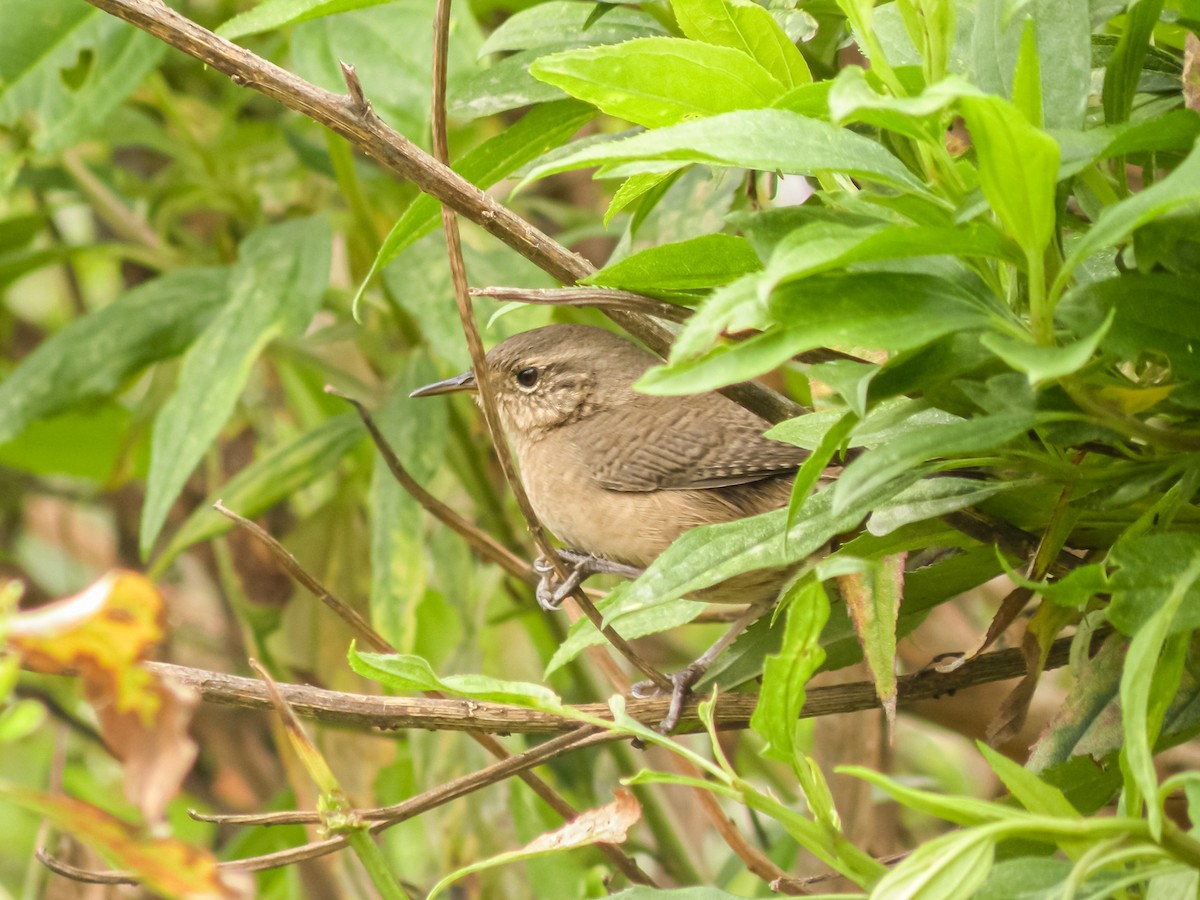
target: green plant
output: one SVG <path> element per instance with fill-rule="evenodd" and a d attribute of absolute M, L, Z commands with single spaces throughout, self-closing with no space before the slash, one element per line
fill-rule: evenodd
<path fill-rule="evenodd" d="M 352 688 L 340 632 L 309 653 L 312 611 L 258 602 L 272 588 L 200 497 L 272 519 L 270 528 L 338 594 L 368 597 L 369 621 L 399 655 L 351 653 L 354 670 L 394 689 L 447 692 L 607 733 L 597 767 L 563 754 L 551 781 L 580 805 L 597 806 L 620 777 L 637 786 L 650 836 L 641 856 L 663 881 L 763 893 L 803 848 L 871 897 L 1178 896 L 1197 890 L 1200 842 L 1165 805 L 1180 793 L 1196 822 L 1196 772 L 1160 776 L 1154 755 L 1196 735 L 1200 452 L 1200 92 L 1195 79 L 1200 8 L 1190 0 L 1137 0 L 1125 7 L 1076 0 L 753 3 L 748 0 L 680 0 L 629 7 L 558 2 L 453 8 L 447 86 L 455 171 L 482 187 L 520 178 L 511 208 L 554 229 L 562 244 L 611 239 L 599 271 L 536 239 L 429 165 L 411 176 L 510 247 L 468 229 L 464 249 L 471 284 L 544 288 L 570 277 L 627 306 L 614 316 L 636 332 L 646 313 L 681 322 L 666 360 L 640 386 L 663 395 L 722 389 L 774 372 L 809 412 L 777 421 L 771 436 L 811 449 L 788 510 L 688 533 L 644 574 L 600 603 L 605 620 L 627 639 L 678 629 L 703 611 L 684 595 L 748 569 L 811 560 L 786 592 L 776 616 L 751 628 L 697 690 L 723 695 L 700 710 L 709 741 L 661 738 L 612 702 L 611 717 L 577 704 L 606 696 L 583 652 L 605 640 L 587 618 L 564 630 L 522 605 L 520 519 L 499 491 L 469 407 L 405 403 L 407 390 L 467 363 L 433 199 L 352 153 L 350 144 L 268 104 L 77 0 L 2 3 L 12 44 L 39 52 L 0 54 L 0 120 L 10 189 L 1 222 L 7 372 L 0 394 L 0 477 L 13 486 L 6 565 L 45 597 L 79 588 L 89 572 L 52 575 L 55 550 L 36 543 L 28 503 L 65 492 L 68 507 L 108 509 L 126 566 L 136 545 L 156 578 L 183 578 L 198 559 L 233 608 L 229 630 L 284 681 L 316 670 L 330 687 Z M 994 741 L 1017 733 L 1057 638 L 1070 637 L 1074 686 L 1024 767 L 980 744 L 979 753 L 1009 795 L 1003 801 L 918 789 L 878 771 L 847 769 L 916 814 L 954 824 L 889 869 L 846 834 L 800 718 L 811 675 L 863 661 L 889 720 L 901 699 L 896 645 L 938 607 L 1005 573 L 1013 584 L 976 655 L 1033 605 L 1021 628 L 1025 677 L 994 714 Z M 427 49 L 411 50 L 433 16 L 431 4 L 267 1 L 233 16 L 236 4 L 196 5 L 195 16 L 329 89 L 341 90 L 337 59 L 355 64 L 368 101 L 400 132 L 423 143 L 429 123 Z M 506 799 L 513 834 L 437 810 L 446 843 L 410 822 L 385 855 L 405 881 L 432 881 L 553 827 L 516 787 Z M 414 479 L 462 506 L 495 543 L 480 564 L 395 481 L 326 382 L 376 408 L 380 428 Z M 410 735 L 348 791 L 362 807 L 419 791 L 483 764 L 475 755 L 448 761 L 445 734 Z M 708 846 L 671 826 L 667 783 L 710 793 L 757 825 L 759 850 L 726 833 L 728 865 L 707 865 Z M 313 115 L 396 168 L 397 146 L 354 100 L 298 99 L 300 86 L 257 69 L 240 80 Z M 532 880 L 595 893 L 600 856 L 562 853 L 523 855 Z M 502 307 L 477 299 L 490 339 L 557 318 L 600 321 L 596 312 L 563 305 Z M 717 740 L 730 690 L 759 693 L 738 754 Z M 616 737 L 661 745 L 677 769 L 644 773 Z M 529 890 L 510 869 L 484 875 L 492 892 Z M 203 40 L 216 69 L 241 72 L 216 42 Z M 596 166 L 605 191 L 575 177 L 542 180 Z M 844 465 L 836 482 L 811 491 L 828 464 Z M 262 891 L 288 891 L 286 874 L 262 879 Z M 157 31 L 171 41 L 180 23 L 160 16 Z M 251 463 L 235 459 L 245 444 L 261 448 Z M 120 15 L 124 0 L 93 0 Z"/>

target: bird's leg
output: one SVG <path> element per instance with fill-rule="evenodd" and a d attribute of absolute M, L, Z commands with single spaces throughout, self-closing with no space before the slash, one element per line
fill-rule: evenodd
<path fill-rule="evenodd" d="M 535 591 L 538 604 L 546 611 L 557 610 L 565 598 L 588 577 L 595 574 L 613 574 L 632 579 L 641 574 L 643 570 L 571 549 L 555 549 L 559 559 L 568 566 L 569 571 L 565 580 L 559 580 L 553 563 L 544 557 L 538 557 L 533 564 L 533 570 L 541 577 Z"/>
<path fill-rule="evenodd" d="M 657 731 L 668 735 L 678 724 L 684 703 L 692 687 L 714 662 L 741 634 L 748 627 L 770 609 L 770 606 L 752 605 L 734 621 L 729 629 L 697 659 L 680 671 L 669 677 L 673 685 L 671 700 L 666 717 L 660 722 Z M 632 693 L 638 697 L 654 696 L 659 690 L 650 682 L 639 682 L 632 687 Z"/>

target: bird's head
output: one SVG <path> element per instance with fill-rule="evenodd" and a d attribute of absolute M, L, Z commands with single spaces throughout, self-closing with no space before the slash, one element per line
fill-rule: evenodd
<path fill-rule="evenodd" d="M 632 385 L 656 359 L 629 341 L 603 329 L 586 325 L 558 324 L 518 334 L 500 343 L 487 354 L 486 365 L 495 390 L 498 411 L 507 434 L 513 437 L 530 439 L 591 415 L 597 410 L 617 405 L 633 397 Z M 474 373 L 470 372 L 417 389 L 410 396 L 417 397 L 460 391 L 477 391 Z"/>

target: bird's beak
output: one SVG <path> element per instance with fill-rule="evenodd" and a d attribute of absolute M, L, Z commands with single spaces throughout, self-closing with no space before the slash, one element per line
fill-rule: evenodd
<path fill-rule="evenodd" d="M 472 370 L 459 375 L 418 388 L 410 393 L 410 397 L 423 397 L 456 392 L 475 392 L 478 387 Z"/>

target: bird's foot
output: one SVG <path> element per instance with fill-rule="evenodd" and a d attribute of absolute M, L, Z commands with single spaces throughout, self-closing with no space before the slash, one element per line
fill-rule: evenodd
<path fill-rule="evenodd" d="M 545 611 L 556 611 L 567 597 L 588 577 L 595 574 L 614 574 L 634 579 L 642 570 L 571 549 L 556 549 L 556 554 L 568 569 L 566 578 L 560 580 L 554 563 L 545 557 L 538 557 L 533 564 L 533 569 L 540 579 L 535 593 L 538 604 Z"/>
<path fill-rule="evenodd" d="M 698 660 L 682 670 L 667 677 L 672 685 L 671 697 L 667 714 L 655 729 L 662 734 L 670 734 L 678 724 L 682 713 L 683 706 L 691 692 L 691 688 L 708 668 L 708 663 Z M 640 699 L 661 696 L 663 692 L 653 681 L 641 681 L 631 687 L 632 695 Z"/>

